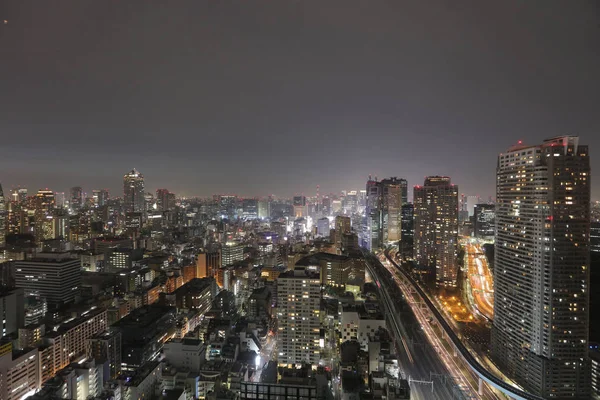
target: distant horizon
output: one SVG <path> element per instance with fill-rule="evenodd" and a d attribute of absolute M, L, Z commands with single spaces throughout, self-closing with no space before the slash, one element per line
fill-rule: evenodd
<path fill-rule="evenodd" d="M 358 0 L 331 0 L 324 2 L 276 2 L 265 0 L 221 2 L 182 0 L 174 7 L 134 0 L 125 3 L 84 0 L 65 0 L 58 2 L 7 1 L 0 6 L 0 35 L 2 90 L 0 94 L 0 171 L 6 171 L 0 179 L 7 187 L 49 188 L 60 192 L 77 185 L 108 188 L 112 194 L 121 193 L 121 176 L 134 167 L 145 175 L 149 188 L 166 188 L 179 195 L 208 197 L 214 193 L 275 194 L 286 197 L 296 193 L 335 192 L 363 187 L 368 175 L 404 177 L 414 187 L 427 175 L 448 175 L 464 194 L 495 195 L 496 156 L 521 140 L 532 145 L 559 135 L 578 135 L 590 147 L 592 171 L 600 170 L 600 78 L 600 27 L 596 3 L 546 0 L 543 5 L 515 0 L 461 4 L 438 0 L 411 2 L 366 2 Z M 592 198 L 600 199 L 600 183 L 592 172 Z"/>

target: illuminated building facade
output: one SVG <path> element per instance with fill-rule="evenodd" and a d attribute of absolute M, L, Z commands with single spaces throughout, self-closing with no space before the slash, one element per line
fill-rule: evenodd
<path fill-rule="evenodd" d="M 435 268 L 436 283 L 440 285 L 456 286 L 458 268 L 456 258 L 458 239 L 458 186 L 451 184 L 451 177 L 437 176 L 432 176 L 426 178 L 423 186 L 415 186 L 414 191 L 414 257 L 420 265 L 431 268 Z"/>
<path fill-rule="evenodd" d="M 304 196 L 295 196 L 294 195 L 293 200 L 294 217 L 299 218 L 308 216 L 307 207 L 306 197 Z"/>
<path fill-rule="evenodd" d="M 590 259 L 589 235 L 590 229 L 590 166 L 587 146 L 580 145 L 578 137 L 564 136 L 546 140 L 538 146 L 516 145 L 498 157 L 497 173 L 496 234 L 494 280 L 495 291 L 494 318 L 491 340 L 492 357 L 504 372 L 527 390 L 546 398 L 573 399 L 589 398 L 590 392 L 589 360 L 588 355 Z"/>
<path fill-rule="evenodd" d="M 1 184 L 0 185 L 0 248 L 4 247 L 6 241 L 7 223 L 6 216 L 7 218 L 7 212 L 6 201 Z"/>
<path fill-rule="evenodd" d="M 60 305 L 74 302 L 75 298 L 79 293 L 82 278 L 80 260 L 71 258 L 69 253 L 39 253 L 37 257 L 32 259 L 26 260 L 15 261 L 15 283 L 17 287 L 25 288 L 25 294 L 45 298 L 49 306 L 60 306 Z"/>
<path fill-rule="evenodd" d="M 320 358 L 320 278 L 318 273 L 313 273 L 304 267 L 297 267 L 293 270 L 280 274 L 277 280 L 278 314 L 279 346 L 279 361 L 280 365 L 288 366 L 304 364 L 316 365 Z"/>
<path fill-rule="evenodd" d="M 124 207 L 126 212 L 145 212 L 144 178 L 142 174 L 134 169 L 125 175 L 123 179 L 124 187 Z"/>
<path fill-rule="evenodd" d="M 5 400 L 18 400 L 26 398 L 33 394 L 40 386 L 40 364 L 38 348 L 30 349 L 26 352 L 12 353 L 12 346 L 8 346 L 8 351 L 0 351 L 0 399 Z"/>
<path fill-rule="evenodd" d="M 493 238 L 495 234 L 495 204 L 476 204 L 474 207 L 474 235 L 475 237 L 484 239 L 489 238 Z"/>

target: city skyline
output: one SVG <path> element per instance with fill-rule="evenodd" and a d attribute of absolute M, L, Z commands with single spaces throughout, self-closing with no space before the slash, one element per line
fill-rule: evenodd
<path fill-rule="evenodd" d="M 36 190 L 45 186 L 60 191 L 79 185 L 107 188 L 117 194 L 123 172 L 136 168 L 143 172 L 151 189 L 166 187 L 180 195 L 197 196 L 236 192 L 249 196 L 272 193 L 283 196 L 313 192 L 318 183 L 326 193 L 362 187 L 367 176 L 400 176 L 412 185 L 430 175 L 450 175 L 466 194 L 493 195 L 496 154 L 519 140 L 532 144 L 560 134 L 579 135 L 594 150 L 600 146 L 600 119 L 595 106 L 600 103 L 600 84 L 594 73 L 600 68 L 600 55 L 590 49 L 600 48 L 596 5 L 590 2 L 544 2 L 544 10 L 532 3 L 472 4 L 468 7 L 434 2 L 371 4 L 353 8 L 348 2 L 332 1 L 315 5 L 304 2 L 242 2 L 222 3 L 184 2 L 166 13 L 162 7 L 136 2 L 117 6 L 109 2 L 69 1 L 53 4 L 7 1 L 0 8 L 0 51 L 7 56 L 0 65 L 0 73 L 7 78 L 0 96 L 0 129 L 3 133 L 0 167 L 11 174 L 1 178 L 5 190 L 20 185 Z M 600 199 L 600 185 L 592 185 L 592 198 Z M 600 166 L 600 161 L 592 156 L 592 172 Z"/>

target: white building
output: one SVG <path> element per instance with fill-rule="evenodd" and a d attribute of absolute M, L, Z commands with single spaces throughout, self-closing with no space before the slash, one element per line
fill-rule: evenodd
<path fill-rule="evenodd" d="M 279 361 L 281 366 L 289 366 L 306 363 L 316 365 L 320 357 L 320 278 L 318 273 L 314 273 L 303 267 L 297 267 L 293 270 L 280 274 L 277 280 L 279 335 Z"/>
<path fill-rule="evenodd" d="M 348 307 L 344 308 L 341 318 L 342 338 L 342 342 L 350 340 L 355 340 L 359 342 L 362 350 L 368 351 L 369 337 L 373 337 L 380 328 L 386 328 L 385 316 L 378 310 L 368 310 L 363 306 L 357 306 L 355 307 Z"/>
<path fill-rule="evenodd" d="M 189 371 L 198 373 L 200 371 L 200 367 L 205 357 L 206 347 L 201 340 L 187 338 L 185 339 L 173 339 L 164 344 L 163 352 L 167 362 L 171 365 L 178 369 L 184 369 Z"/>
<path fill-rule="evenodd" d="M 40 370 L 38 349 L 36 348 L 24 353 L 12 353 L 12 346 L 1 346 L 0 350 L 3 354 L 0 355 L 0 399 L 5 400 L 19 400 L 27 397 L 35 392 L 40 386 Z"/>

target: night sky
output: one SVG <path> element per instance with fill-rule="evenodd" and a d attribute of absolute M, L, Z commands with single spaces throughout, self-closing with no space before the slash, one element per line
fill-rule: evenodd
<path fill-rule="evenodd" d="M 367 175 L 407 177 L 410 185 L 421 184 L 425 175 L 448 174 L 465 194 L 493 195 L 497 155 L 519 140 L 534 144 L 547 137 L 574 133 L 591 147 L 594 198 L 600 199 L 600 182 L 595 172 L 600 165 L 600 3 L 593 0 L 486 1 L 268 0 L 211 1 L 0 0 L 0 181 L 6 190 L 19 184 L 34 192 L 41 186 L 64 192 L 72 186 L 109 189 L 114 197 L 122 195 L 122 175 L 134 166 L 144 174 L 149 191 L 163 186 L 179 194 L 207 196 L 217 192 L 247 195 L 314 193 L 319 183 L 322 193 L 363 188 Z"/>

